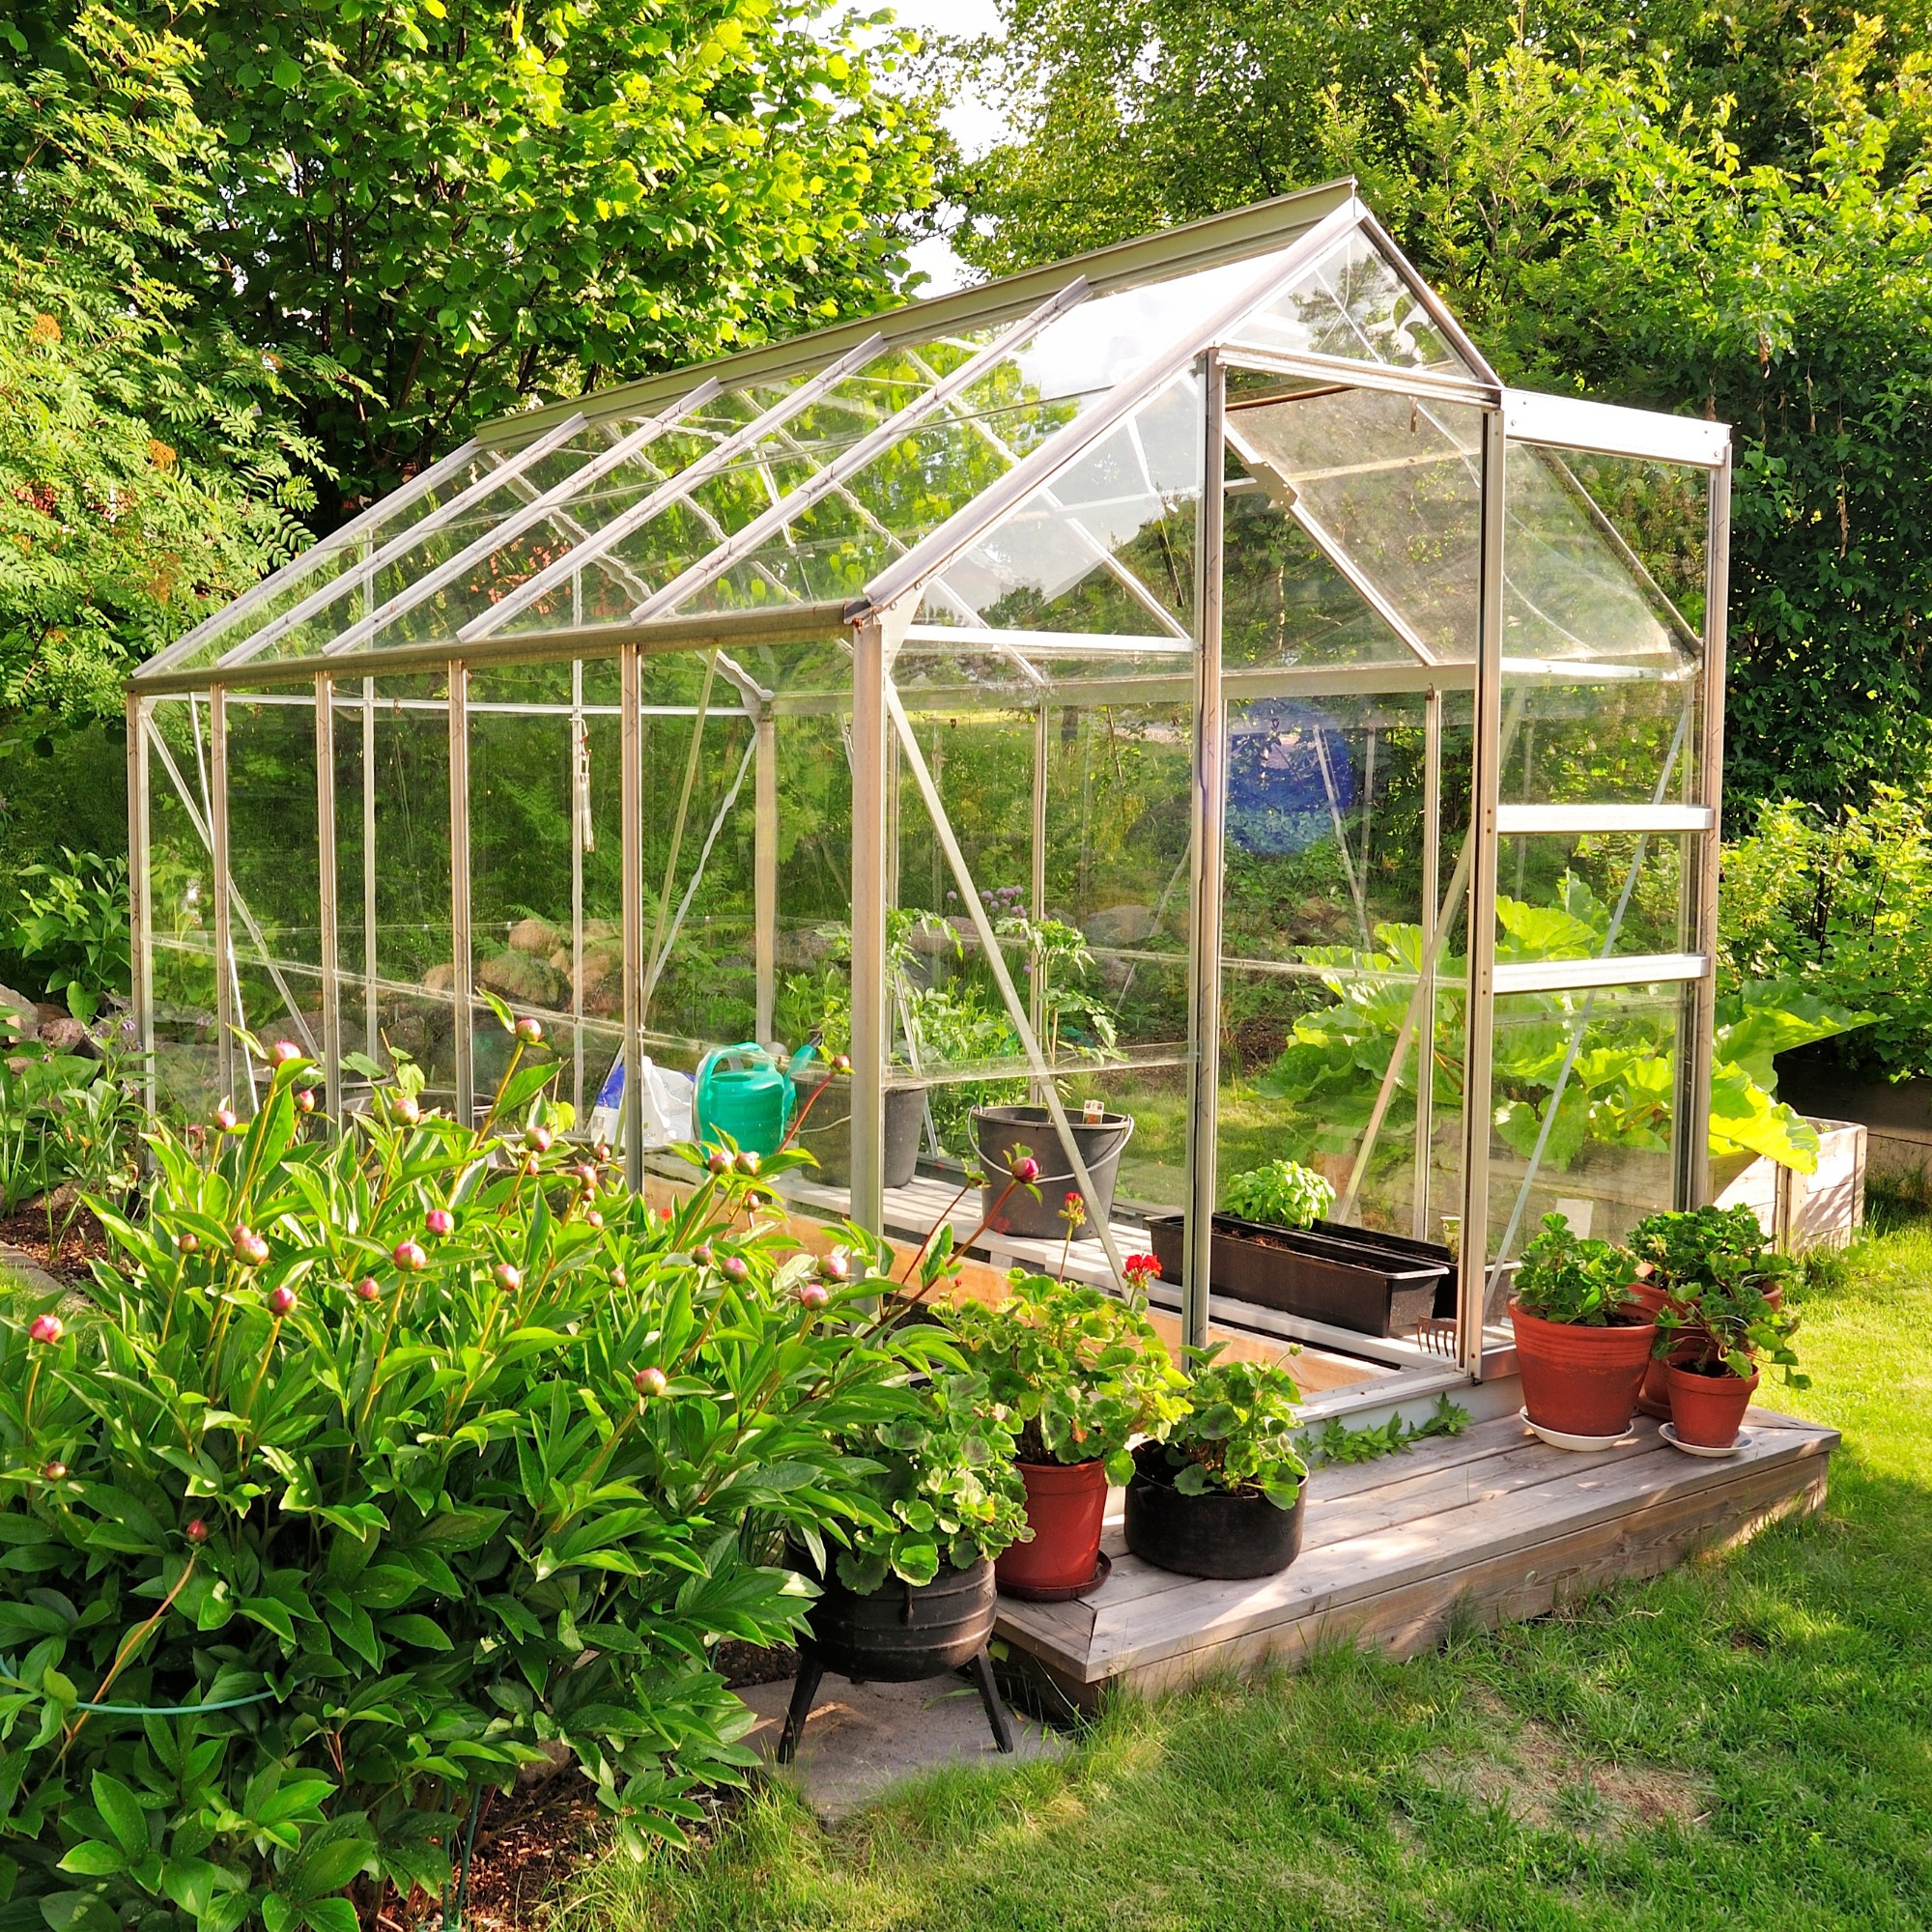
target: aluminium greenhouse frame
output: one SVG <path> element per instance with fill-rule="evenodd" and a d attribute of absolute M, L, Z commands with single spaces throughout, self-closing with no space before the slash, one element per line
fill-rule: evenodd
<path fill-rule="evenodd" d="M 852 1218 L 884 1227 L 883 1109 L 893 1025 L 885 962 L 900 770 L 910 773 L 1075 1175 L 1088 1181 L 1037 1029 L 1039 1004 L 1012 980 L 893 674 L 901 653 L 971 641 L 1026 670 L 1073 652 L 1160 666 L 1192 713 L 1186 1335 L 1206 1341 L 1210 1218 L 1216 1200 L 1230 690 L 1275 689 L 1300 697 L 1420 694 L 1427 726 L 1424 899 L 1432 931 L 1411 1000 L 1343 1196 L 1343 1219 L 1356 1202 L 1406 1056 L 1428 1010 L 1448 934 L 1465 905 L 1468 931 L 1461 1214 L 1465 1264 L 1455 1350 L 1472 1376 L 1505 1361 L 1483 1319 L 1495 1245 L 1512 1250 L 1527 1181 L 1505 1242 L 1491 1244 L 1491 1062 L 1497 997 L 1639 986 L 1689 988 L 1674 1118 L 1698 1124 L 1709 1115 L 1730 470 L 1726 426 L 1507 388 L 1345 182 L 787 342 L 496 423 L 189 634 L 133 676 L 128 700 L 135 1015 L 145 1048 L 156 1044 L 150 799 L 157 760 L 186 807 L 210 858 L 217 1067 L 224 1092 L 247 1097 L 238 959 L 251 946 L 305 1026 L 232 872 L 228 709 L 233 694 L 313 705 L 320 865 L 318 1037 L 330 1119 L 343 1108 L 343 1000 L 359 990 L 373 1025 L 379 984 L 373 910 L 357 966 L 344 961 L 337 887 L 336 732 L 348 717 L 374 742 L 377 675 L 429 671 L 446 679 L 455 1106 L 472 1115 L 475 1081 L 463 987 L 475 985 L 470 908 L 470 677 L 495 666 L 569 662 L 580 715 L 585 663 L 617 660 L 622 851 L 622 1063 L 640 1065 L 649 984 L 670 940 L 650 928 L 642 844 L 644 664 L 658 653 L 705 652 L 753 723 L 744 764 L 753 782 L 756 1037 L 772 1037 L 780 823 L 774 730 L 787 701 L 757 684 L 733 650 L 840 635 L 850 639 Z M 1480 415 L 1480 539 L 1473 658 L 1443 658 L 1383 585 L 1291 490 L 1292 513 L 1323 555 L 1410 652 L 1409 663 L 1287 667 L 1243 682 L 1221 662 L 1227 490 L 1208 487 L 1240 444 L 1226 410 L 1229 371 L 1439 401 Z M 1590 672 L 1505 658 L 1507 478 L 1513 452 L 1541 450 L 1679 465 L 1708 477 L 1698 736 L 1690 796 L 1665 799 L 1692 705 L 1650 803 L 1504 803 L 1508 690 Z M 679 607 L 742 564 L 955 399 L 1000 357 L 1095 298 L 1253 266 L 1063 426 L 870 577 L 861 595 L 683 614 Z M 984 543 L 1186 370 L 1197 374 L 1205 408 L 1192 624 L 1128 582 L 1156 631 L 1137 638 L 920 622 L 922 604 L 972 547 Z M 632 575 L 625 622 L 582 620 L 582 573 L 639 528 L 892 346 L 978 330 L 987 337 L 970 355 L 750 521 L 661 583 Z M 1600 958 L 1515 964 L 1497 961 L 1498 854 L 1503 839 L 1525 835 L 1621 835 L 1687 842 L 1681 952 L 1615 953 L 1628 886 Z M 1238 327 L 1351 239 L 1379 258 L 1459 366 L 1454 371 L 1237 341 Z M 378 644 L 384 628 L 432 601 L 506 540 L 499 523 L 381 602 L 378 576 L 434 524 L 457 531 L 476 497 L 521 481 L 515 532 L 552 524 L 575 532 L 558 554 L 444 637 Z M 734 385 L 793 385 L 598 529 L 572 524 L 569 505 Z M 1467 693 L 1472 704 L 1468 835 L 1446 881 L 1441 872 L 1444 696 Z M 155 725 L 157 702 L 206 705 L 207 767 L 191 784 Z M 542 489 L 526 476 L 592 425 L 632 425 L 565 481 Z M 1675 1204 L 1710 1197 L 1706 1135 L 1686 1129 L 1673 1144 Z M 1035 743 L 1033 903 L 1041 905 L 1047 697 L 1039 698 Z M 347 583 L 358 609 L 319 649 L 279 654 Z M 1425 1169 L 1414 1232 L 1423 1234 L 1434 1053 L 1418 1050 L 1416 1144 Z M 644 1151 L 641 1082 L 623 1091 L 625 1171 L 641 1185 Z M 375 533 L 479 464 L 482 473 L 385 543 Z M 566 592 L 574 620 L 516 631 L 518 616 Z M 378 807 L 366 757 L 362 859 L 373 872 Z M 577 1093 L 583 1099 L 582 973 L 575 997 Z M 582 851 L 578 852 L 573 947 L 583 961 Z M 1582 1039 L 1573 1028 L 1549 1122 Z M 285 602 L 331 559 L 339 577 Z M 1098 1229 L 1116 1281 L 1122 1259 L 1106 1227 Z M 1102 563 L 1105 546 L 1068 520 Z M 1610 531 L 1634 576 L 1644 568 Z"/>

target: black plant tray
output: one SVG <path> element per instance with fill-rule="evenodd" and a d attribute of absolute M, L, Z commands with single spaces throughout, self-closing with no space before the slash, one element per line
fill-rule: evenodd
<path fill-rule="evenodd" d="M 1432 1318 L 1446 1286 L 1453 1308 L 1454 1266 L 1445 1250 L 1417 1254 L 1431 1245 L 1360 1229 L 1283 1230 L 1218 1213 L 1214 1215 L 1209 1284 L 1214 1293 L 1361 1333 L 1387 1337 L 1412 1334 L 1417 1324 Z M 1164 1281 L 1178 1284 L 1182 1278 L 1184 1216 L 1151 1217 L 1148 1235 Z"/>

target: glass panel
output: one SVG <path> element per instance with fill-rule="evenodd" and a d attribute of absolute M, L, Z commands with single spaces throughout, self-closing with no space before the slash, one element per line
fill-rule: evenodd
<path fill-rule="evenodd" d="M 1357 229 L 1335 245 L 1292 290 L 1250 314 L 1225 338 L 1228 345 L 1289 355 L 1318 354 L 1476 380 L 1475 375 L 1432 322 L 1415 293 L 1366 235 Z"/>
<path fill-rule="evenodd" d="M 148 889 L 151 896 L 156 1081 L 162 1111 L 172 1120 L 205 1120 L 226 1096 L 219 1090 L 212 867 L 207 840 L 206 702 L 165 698 L 155 701 L 152 716 L 162 749 L 150 745 L 148 800 L 149 829 Z"/>
<path fill-rule="evenodd" d="M 1498 964 L 1684 952 L 1690 949 L 1685 898 L 1686 871 L 1697 842 L 1692 836 L 1620 836 L 1514 835 L 1499 841 Z"/>
<path fill-rule="evenodd" d="M 1563 1212 L 1578 1233 L 1611 1240 L 1624 1238 L 1638 1218 L 1672 1205 L 1675 1082 L 1680 1045 L 1690 1021 L 1690 992 L 1680 984 L 1496 998 L 1489 1210 L 1492 1257 L 1517 1260 L 1548 1211 Z"/>

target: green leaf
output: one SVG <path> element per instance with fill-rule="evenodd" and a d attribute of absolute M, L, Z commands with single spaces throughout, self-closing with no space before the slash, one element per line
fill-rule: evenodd
<path fill-rule="evenodd" d="M 150 1834 L 145 1811 L 128 1786 L 104 1771 L 97 1771 L 92 1777 L 92 1789 L 96 1804 L 128 1859 L 133 1862 L 146 1856 L 150 1848 Z"/>
<path fill-rule="evenodd" d="M 128 1859 L 115 1846 L 99 1840 L 88 1839 L 71 1846 L 60 1861 L 60 1868 L 83 1876 L 108 1876 L 124 1872 L 128 1866 Z"/>
<path fill-rule="evenodd" d="M 354 1905 L 344 1896 L 330 1896 L 313 1899 L 304 1904 L 301 1910 L 302 1921 L 315 1932 L 359 1932 L 359 1924 Z"/>
<path fill-rule="evenodd" d="M 443 1629 L 427 1616 L 415 1613 L 405 1613 L 385 1618 L 382 1628 L 384 1636 L 422 1648 L 448 1651 L 454 1648 L 452 1640 Z"/>

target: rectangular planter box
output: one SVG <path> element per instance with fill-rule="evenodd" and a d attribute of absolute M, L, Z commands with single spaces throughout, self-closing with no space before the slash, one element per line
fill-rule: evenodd
<path fill-rule="evenodd" d="M 1210 1284 L 1212 1293 L 1368 1335 L 1406 1336 L 1435 1314 L 1439 1290 L 1453 1279 L 1453 1265 L 1443 1249 L 1431 1256 L 1410 1252 L 1430 1245 L 1403 1239 L 1400 1247 L 1366 1229 L 1286 1231 L 1218 1213 L 1213 1217 Z M 1182 1273 L 1184 1216 L 1151 1217 L 1148 1235 L 1164 1281 L 1179 1283 Z"/>

